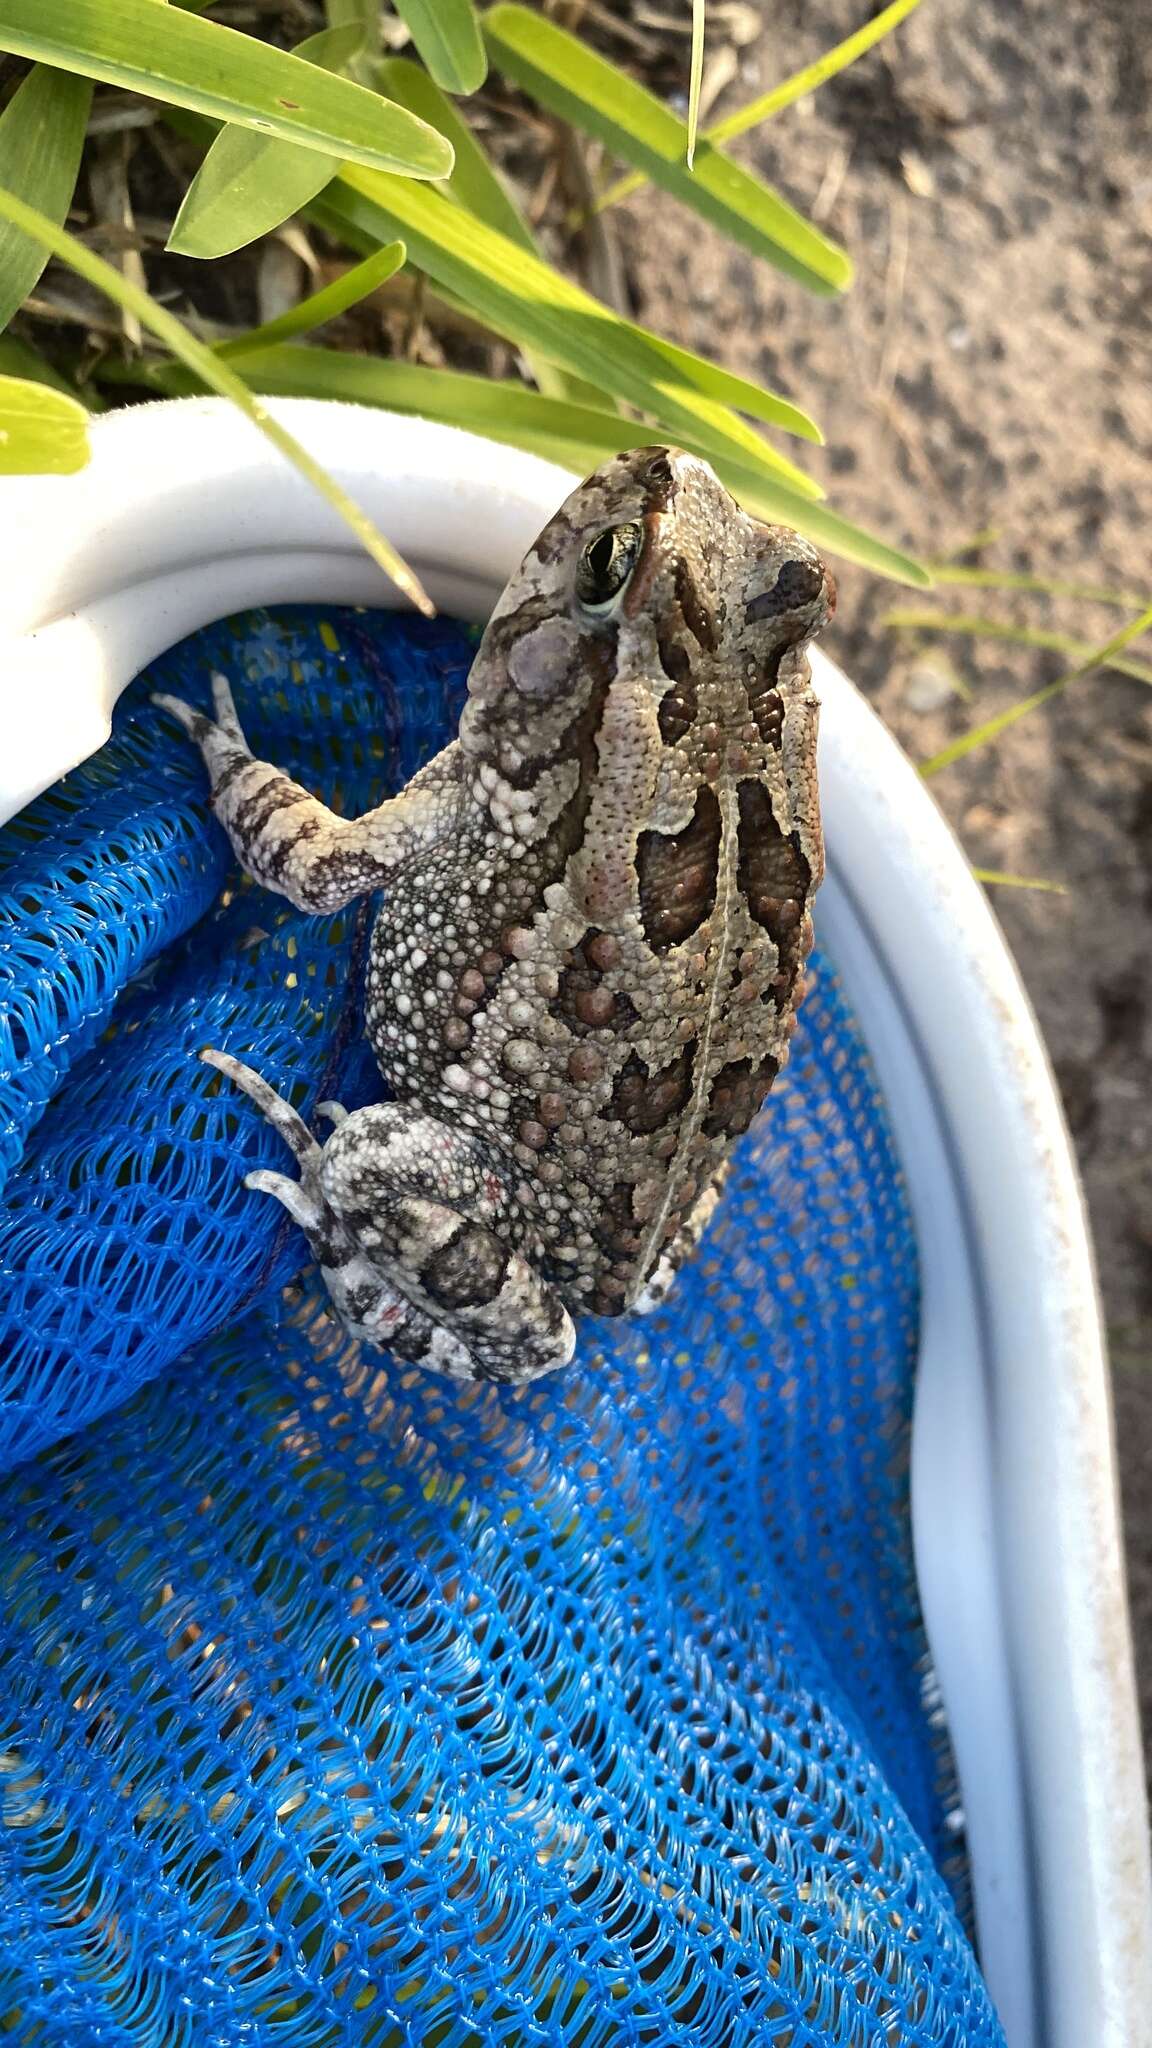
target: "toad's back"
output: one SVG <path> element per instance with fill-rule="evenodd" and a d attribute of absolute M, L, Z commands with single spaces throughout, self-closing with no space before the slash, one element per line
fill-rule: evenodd
<path fill-rule="evenodd" d="M 476 1134 L 503 1180 L 514 1179 L 520 1241 L 573 1306 L 615 1312 L 632 1304 L 707 1193 L 734 1139 L 747 1128 L 787 1052 L 810 938 L 809 902 L 823 871 L 815 770 L 817 707 L 810 685 L 806 645 L 832 609 L 832 585 L 816 552 L 794 534 L 750 521 L 695 459 L 648 449 L 607 464 L 552 520 L 493 615 L 477 658 L 458 744 L 431 769 L 442 803 L 453 781 L 454 829 L 396 874 L 372 941 L 368 1033 L 397 1094 Z"/>

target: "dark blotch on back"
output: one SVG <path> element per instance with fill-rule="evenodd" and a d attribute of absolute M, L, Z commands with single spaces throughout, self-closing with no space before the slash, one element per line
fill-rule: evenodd
<path fill-rule="evenodd" d="M 609 1271 L 601 1274 L 588 1305 L 593 1313 L 611 1316 L 622 1314 L 629 1289 L 629 1272 L 626 1266 L 622 1271 Z"/>
<path fill-rule="evenodd" d="M 693 818 L 681 833 L 672 836 L 649 830 L 639 835 L 637 854 L 640 914 L 648 944 L 660 953 L 688 938 L 711 913 L 716 898 L 722 818 L 716 793 L 707 785 L 699 786 Z"/>
<path fill-rule="evenodd" d="M 803 959 L 804 911 L 812 873 L 795 834 L 785 835 L 776 820 L 767 790 L 759 783 L 747 779 L 738 785 L 738 885 L 752 916 L 770 936 L 779 951 L 778 973 L 766 996 L 782 1008 L 790 997 Z"/>
<path fill-rule="evenodd" d="M 589 699 L 544 762 L 574 758 L 579 764 L 579 776 L 573 795 L 552 826 L 543 847 L 539 871 L 535 878 L 525 863 L 523 882 L 527 898 L 537 898 L 546 885 L 561 878 L 570 855 L 581 845 L 594 791 L 598 760 L 596 742 L 610 685 L 615 673 L 617 628 L 607 635 L 586 635 L 580 647 L 592 678 Z M 542 760 L 528 756 L 518 772 L 507 777 L 514 786 L 531 787 L 538 779 Z M 518 918 L 523 912 L 511 885 L 507 893 L 511 914 Z"/>
<path fill-rule="evenodd" d="M 748 623 L 770 618 L 813 602 L 820 593 L 825 581 L 823 569 L 818 563 L 794 557 L 782 565 L 772 589 L 760 594 L 748 604 L 745 615 Z"/>
<path fill-rule="evenodd" d="M 782 647 L 773 652 L 746 686 L 751 711 L 761 738 L 779 751 L 781 747 L 784 712 L 783 700 L 776 685 L 783 651 Z"/>
<path fill-rule="evenodd" d="M 596 738 L 601 726 L 607 694 L 616 671 L 616 627 L 609 632 L 582 636 L 579 653 L 586 668 L 587 701 L 558 740 L 536 756 L 531 752 L 532 720 L 521 729 L 524 758 L 518 770 L 503 767 L 509 781 L 515 787 L 535 787 L 542 773 L 558 760 L 576 760 L 580 771 L 573 794 L 552 825 L 534 861 L 510 865 L 503 883 L 505 925 L 527 924 L 538 908 L 542 890 L 563 877 L 568 860 L 583 841 L 598 765 Z M 512 963 L 504 959 L 501 973 Z"/>
<path fill-rule="evenodd" d="M 658 650 L 661 666 L 674 685 L 661 700 L 658 713 L 659 730 L 665 744 L 674 745 L 690 730 L 696 719 L 698 700 L 691 659 L 683 645 L 663 631 L 658 635 Z"/>
<path fill-rule="evenodd" d="M 632 1052 L 617 1077 L 611 1100 L 611 1113 L 634 1135 L 652 1135 L 680 1115 L 690 1098 L 695 1047 L 693 1041 L 668 1065 L 653 1074 L 636 1053 Z"/>
<path fill-rule="evenodd" d="M 776 1077 L 779 1063 L 769 1055 L 754 1066 L 748 1057 L 728 1064 L 720 1070 L 713 1081 L 707 1113 L 702 1124 L 703 1133 L 709 1137 L 740 1136 L 747 1130 Z"/>
<path fill-rule="evenodd" d="M 591 934 L 571 951 L 560 977 L 559 1008 L 571 1032 L 579 1038 L 592 1031 L 609 1029 L 616 1033 L 623 1032 L 638 1021 L 638 1013 L 630 996 L 624 991 L 612 992 L 605 987 L 603 973 L 588 952 L 588 940 L 597 936 Z"/>
<path fill-rule="evenodd" d="M 594 1227 L 594 1234 L 601 1249 L 613 1259 L 619 1261 L 629 1260 L 640 1249 L 641 1237 L 633 1211 L 634 1188 L 631 1182 L 621 1181 L 612 1186 L 603 1197 L 599 1218 Z"/>
<path fill-rule="evenodd" d="M 701 595 L 685 560 L 681 557 L 677 562 L 675 573 L 675 592 L 685 624 L 700 646 L 708 652 L 715 652 L 717 643 L 714 620 L 708 607 Z"/>

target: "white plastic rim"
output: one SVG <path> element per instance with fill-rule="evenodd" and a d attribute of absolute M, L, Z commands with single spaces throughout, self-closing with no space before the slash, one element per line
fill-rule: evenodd
<path fill-rule="evenodd" d="M 821 779 L 830 868 L 818 905 L 819 936 L 840 970 L 885 1091 L 914 1207 L 924 1302 L 913 1445 L 913 1522 L 922 1602 L 960 1771 L 982 1963 L 1011 2048 L 1139 2048 L 1152 2042 L 1152 1879 L 1119 1531 L 1107 1369 L 1083 1202 L 1048 1063 L 1020 981 L 983 894 L 922 781 L 854 687 L 821 656 Z M 0 481 L 0 648 L 6 697 L 0 819 L 104 743 L 115 698 L 144 664 L 192 630 L 253 603 L 311 599 L 388 606 L 398 598 L 334 513 L 240 416 L 220 400 L 150 404 L 95 421 L 91 465 L 73 477 Z M 442 426 L 350 406 L 282 400 L 273 409 L 368 510 L 446 610 L 480 619 L 573 479 L 544 461 Z"/>

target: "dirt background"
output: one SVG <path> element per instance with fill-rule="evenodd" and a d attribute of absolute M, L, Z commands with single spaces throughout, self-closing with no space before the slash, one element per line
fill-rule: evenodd
<path fill-rule="evenodd" d="M 802 457 L 841 511 L 923 555 L 947 555 L 989 527 L 998 539 L 965 561 L 1146 593 L 1152 448 L 1152 178 L 1149 17 L 1131 1 L 926 0 L 887 43 L 739 146 L 739 152 L 850 250 L 858 267 L 855 288 L 836 303 L 811 298 L 650 192 L 631 201 L 621 229 L 622 261 L 639 318 L 798 400 L 821 421 L 828 447 Z M 1152 1732 L 1152 1110 L 1152 697 L 1146 684 L 1099 671 L 933 781 L 934 791 L 976 866 L 1061 882 L 1064 896 L 995 888 L 991 897 L 1042 1023 L 1075 1142 L 1091 1212 L 1109 1333 L 1131 1598 L 1146 1735 Z M 826 643 L 917 759 L 1067 670 L 1060 656 L 955 637 L 917 641 L 880 623 L 899 590 L 837 562 L 842 603 Z M 854 0 L 768 0 L 733 12 L 739 35 L 752 31 L 714 116 L 746 102 L 861 24 Z M 1074 601 L 950 590 L 925 600 L 944 610 L 977 610 L 1102 642 L 1131 614 Z M 967 703 L 949 686 L 954 674 L 972 689 Z"/>

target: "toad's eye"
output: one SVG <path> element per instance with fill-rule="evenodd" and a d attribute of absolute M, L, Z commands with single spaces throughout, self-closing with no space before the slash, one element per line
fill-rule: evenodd
<path fill-rule="evenodd" d="M 583 548 L 577 564 L 575 582 L 576 596 L 587 611 L 602 613 L 608 611 L 623 591 L 635 567 L 640 551 L 643 530 L 638 522 L 628 522 L 599 534 Z"/>

